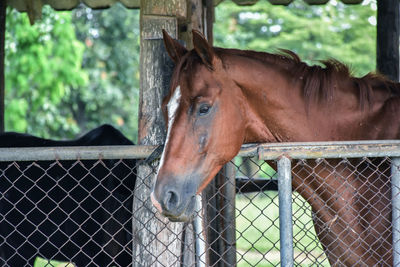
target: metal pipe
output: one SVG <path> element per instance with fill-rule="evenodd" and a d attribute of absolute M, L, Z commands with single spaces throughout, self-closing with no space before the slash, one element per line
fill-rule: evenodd
<path fill-rule="evenodd" d="M 392 239 L 393 245 L 393 266 L 400 266 L 400 158 L 392 158 L 391 169 L 391 175 L 392 179 L 391 183 L 392 195 L 392 230 L 393 236 L 392 234 L 393 241 Z"/>
<path fill-rule="evenodd" d="M 29 161 L 60 160 L 87 160 L 110 159 L 139 159 L 148 157 L 158 146 L 135 145 L 136 146 L 128 145 L 124 146 L 96 146 L 90 147 L 86 146 L 64 147 L 35 147 L 13 148 L 0 148 L 0 161 Z"/>
<path fill-rule="evenodd" d="M 193 226 L 195 234 L 195 259 L 196 267 L 204 267 L 208 266 L 207 262 L 208 256 L 207 258 L 206 243 L 207 245 L 206 238 L 206 233 L 205 228 L 203 224 L 202 216 L 204 211 L 202 201 L 202 199 L 200 195 L 196 195 L 196 214 L 193 221 Z"/>
<path fill-rule="evenodd" d="M 378 141 L 356 141 L 334 142 L 318 142 L 314 143 L 310 142 L 306 143 L 280 143 L 260 144 L 258 148 L 259 159 L 266 160 L 272 160 L 278 158 L 283 155 L 293 159 L 305 159 L 328 158 L 349 158 L 372 157 L 400 157 L 400 140 L 382 140 Z"/>
<path fill-rule="evenodd" d="M 258 155 L 259 159 L 266 160 L 273 160 L 278 158 L 283 155 L 293 159 L 330 158 L 345 158 L 368 157 L 400 157 L 400 140 L 384 140 L 380 141 L 354 141 L 338 142 L 296 143 L 279 143 L 257 144 L 249 144 L 243 145 L 238 155 L 249 157 Z M 101 146 L 89 147 L 85 146 L 63 147 L 41 147 L 7 148 L 0 148 L 0 161 L 29 161 L 52 160 L 56 159 L 63 160 L 93 160 L 101 158 L 108 159 L 138 159 L 147 157 L 159 146 L 143 145 L 137 145 L 133 146 Z"/>
<path fill-rule="evenodd" d="M 278 161 L 278 183 L 279 205 L 279 215 L 280 237 L 280 248 L 281 266 L 290 267 L 294 266 L 293 238 L 292 207 L 292 187 L 291 162 L 289 158 L 285 157 L 281 157 Z"/>

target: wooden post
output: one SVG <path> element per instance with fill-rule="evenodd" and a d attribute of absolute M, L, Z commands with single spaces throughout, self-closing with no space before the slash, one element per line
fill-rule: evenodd
<path fill-rule="evenodd" d="M 4 132 L 5 128 L 5 124 L 4 120 L 5 116 L 4 109 L 5 111 L 5 80 L 4 71 L 5 45 L 5 41 L 6 19 L 6 1 L 4 0 L 0 2 L 0 132 Z"/>
<path fill-rule="evenodd" d="M 138 143 L 142 145 L 156 145 L 164 143 L 165 135 L 165 125 L 161 110 L 161 101 L 168 91 L 170 78 L 172 74 L 173 64 L 165 50 L 162 38 L 162 29 L 166 29 L 172 37 L 177 38 L 178 28 L 178 17 L 186 17 L 186 0 L 141 0 L 140 12 L 141 28 L 140 64 L 141 70 L 140 85 L 139 124 Z M 150 194 L 155 180 L 156 164 L 152 166 L 144 165 L 138 165 L 138 177 L 136 181 L 133 205 L 133 266 L 180 266 L 181 256 L 183 223 L 171 223 L 155 210 L 150 200 Z"/>
<path fill-rule="evenodd" d="M 204 6 L 202 0 L 187 0 L 187 6 L 191 8 L 188 9 L 187 18 L 185 21 L 181 21 L 180 26 L 180 31 L 179 36 L 186 44 L 187 49 L 190 50 L 193 48 L 192 39 L 192 30 L 198 30 L 204 34 Z"/>
<path fill-rule="evenodd" d="M 141 0 L 141 84 L 139 118 L 139 144 L 155 145 L 163 143 L 165 138 L 165 127 L 161 111 L 161 101 L 168 91 L 173 66 L 166 53 L 162 40 L 161 29 L 166 29 L 174 38 L 184 40 L 188 49 L 192 49 L 192 28 L 201 31 L 212 41 L 213 7 L 213 0 L 175 0 L 171 1 L 155 0 Z M 197 250 L 192 247 L 194 242 L 193 237 L 193 229 L 180 223 L 171 223 L 155 211 L 150 202 L 149 197 L 155 178 L 155 167 L 140 165 L 138 169 L 138 179 L 136 183 L 135 194 L 133 206 L 133 266 L 192 266 L 195 257 L 190 253 Z M 206 240 L 215 245 L 208 244 L 210 251 L 218 250 L 213 254 L 206 252 L 206 262 L 198 262 L 199 266 L 210 263 L 214 263 L 224 255 L 229 257 L 218 262 L 234 266 L 236 262 L 235 239 L 235 210 L 234 206 L 235 196 L 234 169 L 230 166 L 225 168 L 209 188 L 214 188 L 205 194 L 223 193 L 224 197 L 216 197 L 213 204 L 207 203 L 204 207 L 211 204 L 212 208 L 203 211 L 205 225 L 209 224 Z M 211 213 L 210 211 L 225 205 L 229 201 L 229 206 L 224 208 L 219 222 L 208 223 L 220 212 Z M 218 188 L 226 182 L 229 176 L 229 183 L 222 187 L 220 192 Z M 221 235 L 210 229 L 221 229 Z M 205 255 L 200 255 L 203 260 Z"/>
<path fill-rule="evenodd" d="M 213 44 L 213 24 L 215 20 L 215 17 L 214 0 L 206 0 L 205 3 L 205 7 L 206 11 L 205 13 L 206 17 L 204 20 L 206 25 L 205 26 L 205 30 L 207 38 L 207 39 L 209 42 L 209 43 Z"/>
<path fill-rule="evenodd" d="M 389 78 L 394 81 L 399 81 L 399 11 L 400 5 L 398 0 L 378 0 L 377 3 L 378 8 L 377 11 L 377 70 Z"/>

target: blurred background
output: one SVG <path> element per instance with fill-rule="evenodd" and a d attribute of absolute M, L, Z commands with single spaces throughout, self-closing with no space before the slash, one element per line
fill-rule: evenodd
<path fill-rule="evenodd" d="M 5 73 L 6 84 L 5 99 L 5 131 L 25 132 L 47 138 L 73 138 L 104 123 L 108 123 L 119 129 L 130 139 L 136 143 L 138 123 L 139 83 L 139 10 L 129 10 L 116 3 L 112 8 L 105 10 L 92 10 L 84 6 L 80 6 L 71 12 L 57 12 L 46 6 L 43 11 L 43 18 L 31 27 L 26 13 L 19 13 L 9 7 L 7 11 Z M 319 60 L 334 58 L 342 61 L 350 66 L 356 76 L 361 76 L 376 69 L 376 0 L 365 0 L 362 5 L 345 5 L 340 2 L 333 0 L 322 6 L 310 6 L 299 0 L 287 6 L 273 6 L 266 0 L 261 0 L 255 5 L 247 7 L 239 6 L 230 1 L 224 1 L 215 8 L 214 41 L 215 46 L 271 52 L 277 52 L 279 48 L 289 49 L 297 53 L 309 64 L 319 64 Z"/>

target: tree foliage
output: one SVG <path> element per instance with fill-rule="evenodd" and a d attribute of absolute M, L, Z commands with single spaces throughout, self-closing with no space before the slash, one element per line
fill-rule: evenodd
<path fill-rule="evenodd" d="M 30 26 L 26 15 L 10 10 L 7 15 L 6 58 L 6 129 L 56 138 L 65 137 L 70 138 L 104 123 L 109 123 L 119 128 L 131 139 L 136 139 L 139 81 L 139 10 L 126 10 L 122 5 L 116 4 L 111 9 L 95 11 L 81 5 L 72 12 L 58 12 L 48 8 L 43 9 L 43 19 Z"/>
<path fill-rule="evenodd" d="M 299 54 L 301 58 L 311 64 L 316 64 L 320 60 L 331 58 L 338 59 L 351 66 L 357 74 L 365 74 L 375 69 L 376 33 L 376 4 L 372 1 L 364 1 L 363 5 L 345 5 L 338 1 L 329 1 L 326 5 L 318 6 L 311 6 L 302 1 L 295 1 L 288 6 L 275 6 L 264 0 L 260 0 L 257 4 L 249 7 L 240 7 L 229 1 L 225 1 L 216 8 L 216 22 L 214 28 L 216 46 L 237 48 L 271 52 L 276 52 L 278 48 L 289 49 Z"/>
<path fill-rule="evenodd" d="M 81 66 L 84 50 L 84 46 L 76 39 L 74 29 L 71 23 L 71 17 L 68 13 L 60 12 L 55 12 L 49 8 L 43 8 L 43 20 L 31 26 L 26 14 L 22 14 L 10 9 L 7 12 L 7 26 L 5 48 L 6 52 L 5 63 L 5 82 L 6 86 L 5 95 L 5 124 L 6 130 L 34 133 L 46 137 L 60 134 L 69 135 L 76 134 L 79 130 L 70 112 L 60 109 L 60 103 L 76 88 L 86 86 L 88 82 L 88 76 Z"/>
<path fill-rule="evenodd" d="M 122 130 L 126 135 L 135 140 L 137 139 L 139 84 L 139 60 L 140 56 L 139 25 L 139 10 L 128 10 L 118 3 L 107 10 L 92 10 L 82 5 L 73 11 L 73 22 L 78 39 L 85 44 L 85 49 L 81 68 L 88 72 L 90 83 L 85 87 L 77 88 L 65 102 L 65 106 L 70 107 L 81 129 L 86 130 L 97 126 L 102 123 L 110 123 Z"/>
<path fill-rule="evenodd" d="M 137 135 L 139 76 L 139 11 L 125 9 L 121 4 L 115 4 L 111 9 L 97 11 L 81 6 L 71 12 L 57 12 L 49 8 L 43 9 L 43 19 L 30 26 L 27 16 L 12 10 L 7 10 L 6 53 L 6 130 L 25 132 L 51 138 L 70 137 L 104 123 L 109 123 L 119 128 L 130 138 L 135 140 Z M 214 26 L 215 45 L 219 46 L 273 52 L 280 48 L 293 50 L 310 64 L 316 64 L 320 59 L 336 58 L 352 66 L 357 74 L 364 74 L 375 69 L 376 11 L 376 2 L 366 0 L 363 5 L 347 6 L 338 1 L 332 0 L 321 6 L 309 6 L 302 1 L 297 0 L 288 6 L 273 6 L 266 0 L 260 0 L 255 6 L 241 7 L 227 0 L 216 7 L 216 20 Z"/>

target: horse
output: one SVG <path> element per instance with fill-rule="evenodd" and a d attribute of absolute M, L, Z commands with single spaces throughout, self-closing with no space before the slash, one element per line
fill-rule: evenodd
<path fill-rule="evenodd" d="M 0 266 L 33 266 L 36 257 L 66 262 L 73 262 L 75 266 L 129 266 L 132 262 L 131 250 L 132 236 L 132 226 L 131 222 L 133 195 L 136 178 L 136 160 L 83 160 L 79 162 L 67 160 L 52 161 L 22 162 L 0 162 Z M 130 145 L 134 144 L 111 125 L 104 124 L 92 130 L 76 140 L 57 140 L 45 139 L 24 133 L 8 132 L 0 133 L 0 147 L 52 147 L 75 146 Z"/>
<path fill-rule="evenodd" d="M 175 64 L 168 95 L 163 99 L 162 108 L 167 126 L 167 136 L 151 198 L 153 204 L 161 213 L 172 221 L 186 221 L 191 219 L 195 205 L 195 195 L 201 193 L 225 163 L 229 162 L 239 151 L 242 144 L 274 142 L 306 142 L 348 140 L 400 139 L 400 84 L 391 81 L 376 73 L 370 73 L 362 77 L 354 77 L 346 65 L 334 59 L 322 61 L 322 65 L 307 65 L 293 52 L 286 49 L 274 54 L 269 53 L 212 47 L 199 32 L 193 31 L 193 49 L 189 51 L 163 31 L 163 38 L 167 52 Z M 391 231 L 391 207 L 390 170 L 386 159 L 381 162 L 378 170 L 373 170 L 356 161 L 345 164 L 333 159 L 326 159 L 323 164 L 315 161 L 305 169 L 295 165 L 292 169 L 292 188 L 308 201 L 312 208 L 315 231 L 332 266 L 390 266 L 392 260 Z"/>

